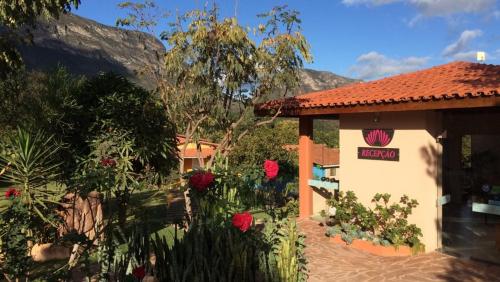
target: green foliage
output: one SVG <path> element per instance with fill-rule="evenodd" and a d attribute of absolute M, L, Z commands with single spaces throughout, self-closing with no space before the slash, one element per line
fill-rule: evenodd
<path fill-rule="evenodd" d="M 77 8 L 80 3 L 80 0 L 35 0 L 20 1 L 0 0 L 0 23 L 10 27 L 18 27 L 25 24 L 33 25 L 38 16 L 43 15 L 49 15 L 57 18 L 61 13 L 69 12 L 71 9 L 71 4 Z"/>
<path fill-rule="evenodd" d="M 339 148 L 339 124 L 337 120 L 324 120 L 318 119 L 314 121 L 313 130 L 314 142 L 317 144 L 325 144 L 331 148 Z"/>
<path fill-rule="evenodd" d="M 285 96 L 298 86 L 299 71 L 303 64 L 303 60 L 310 61 L 309 46 L 300 31 L 300 22 L 297 12 L 289 10 L 285 7 L 277 7 L 267 13 L 258 16 L 265 22 L 254 29 L 242 27 L 236 18 L 221 18 L 218 8 L 195 10 L 178 16 L 169 26 L 169 30 L 162 33 L 161 37 L 169 47 L 164 56 L 163 75 L 158 83 L 164 106 L 171 119 L 177 121 L 178 130 L 190 138 L 197 135 L 217 135 L 219 144 L 218 150 L 225 155 L 249 132 L 253 131 L 255 127 L 266 123 L 256 121 L 253 115 L 253 105 L 264 101 L 273 94 L 278 93 L 280 97 Z M 132 12 L 124 19 L 118 20 L 118 24 L 139 27 L 143 29 L 148 26 L 154 26 L 158 22 L 146 20 L 143 17 L 152 6 L 150 1 L 136 3 L 128 1 L 121 5 Z M 213 160 L 206 165 L 211 166 Z"/>
<path fill-rule="evenodd" d="M 374 231 L 374 226 L 376 226 L 376 220 L 374 217 L 372 212 L 363 205 L 357 201 L 357 197 L 355 195 L 353 191 L 347 191 L 344 196 L 344 192 L 340 191 L 338 197 L 338 198 L 333 197 L 330 201 L 330 205 L 336 208 L 335 219 L 340 223 L 344 222 L 352 224 L 358 226 L 364 230 Z"/>
<path fill-rule="evenodd" d="M 243 233 L 226 222 L 208 222 L 192 225 L 182 238 L 175 237 L 173 244 L 168 243 L 167 238 L 156 235 L 150 236 L 147 229 L 143 229 L 131 236 L 127 244 L 127 251 L 118 256 L 112 268 L 121 282 L 132 277 L 131 270 L 140 266 L 144 266 L 149 274 L 154 276 L 161 281 L 287 281 L 306 281 L 307 277 L 303 237 L 299 235 L 295 222 L 287 219 L 268 223 L 262 232 L 255 229 Z M 155 265 L 151 265 L 149 261 L 149 254 L 155 255 Z"/>
<path fill-rule="evenodd" d="M 0 214 L 0 228 L 2 237 L 1 244 L 1 250 L 4 257 L 1 266 L 2 272 L 17 278 L 25 276 L 33 263 L 29 254 L 28 242 L 33 239 L 27 231 L 33 229 L 33 223 L 30 217 L 30 212 L 26 205 L 25 206 L 19 198 L 14 198 L 8 209 Z"/>
<path fill-rule="evenodd" d="M 55 142 L 53 136 L 48 136 L 41 132 L 32 133 L 22 129 L 18 129 L 16 133 L 0 145 L 0 166 L 7 168 L 5 173 L 0 177 L 7 182 L 22 187 L 21 197 L 24 203 L 26 203 L 30 212 L 36 214 L 39 218 L 48 223 L 55 225 L 47 214 L 51 214 L 50 207 L 56 204 L 61 195 L 53 190 L 46 189 L 48 183 L 55 180 L 59 172 L 60 163 L 56 162 L 55 158 L 60 148 Z"/>
<path fill-rule="evenodd" d="M 0 98 L 6 98 L 0 102 L 0 109 L 8 114 L 0 118 L 0 120 L 7 132 L 20 124 L 27 128 L 38 128 L 50 134 L 63 146 L 58 154 L 58 159 L 63 165 L 63 178 L 68 179 L 77 170 L 77 163 L 86 158 L 91 151 L 91 145 L 94 140 L 99 139 L 104 132 L 115 131 L 127 134 L 135 152 L 134 168 L 141 169 L 145 167 L 163 176 L 168 175 L 172 167 L 177 167 L 175 127 L 166 117 L 159 97 L 133 84 L 123 77 L 112 74 L 102 74 L 90 79 L 71 76 L 64 68 L 59 68 L 47 74 L 20 72 L 6 80 L 0 81 Z"/>
<path fill-rule="evenodd" d="M 420 228 L 413 224 L 409 224 L 407 218 L 411 213 L 413 208 L 418 207 L 418 202 L 413 199 L 410 200 L 408 196 L 405 195 L 401 197 L 399 204 L 393 203 L 392 205 L 388 205 L 390 200 L 390 194 L 381 194 L 377 193 L 372 200 L 376 205 L 373 211 L 377 224 L 377 229 L 380 234 L 380 236 L 389 241 L 396 246 L 406 244 L 411 246 L 415 246 L 420 244 L 419 238 L 422 234 Z"/>
<path fill-rule="evenodd" d="M 272 242 L 272 253 L 269 255 L 271 264 L 275 266 L 276 270 L 275 278 L 271 281 L 288 281 L 292 282 L 307 281 L 307 261 L 304 253 L 305 247 L 305 237 L 299 233 L 296 223 L 294 219 L 284 218 L 266 226 L 264 233 L 267 237 L 268 241 Z"/>
<path fill-rule="evenodd" d="M 352 244 L 352 243 L 354 239 L 358 239 L 358 235 L 359 227 L 346 223 L 343 222 L 341 225 L 342 229 L 341 237 L 343 241 L 344 241 L 348 244 Z"/>
<path fill-rule="evenodd" d="M 293 145 L 298 143 L 298 123 L 290 121 L 282 121 L 266 126 L 261 126 L 241 139 L 237 147 L 234 148 L 229 155 L 229 162 L 231 166 L 236 167 L 243 172 L 255 169 L 261 169 L 263 164 L 266 159 L 276 160 L 280 165 L 280 174 L 283 178 L 292 179 L 297 175 L 298 164 L 297 153 L 284 148 L 285 145 Z"/>
<path fill-rule="evenodd" d="M 105 244 L 99 254 L 104 267 L 101 268 L 104 280 L 112 271 L 121 282 L 132 278 L 132 269 L 143 266 L 148 273 L 161 281 L 268 281 L 307 281 L 306 260 L 304 254 L 304 237 L 298 233 L 298 229 L 294 219 L 288 218 L 286 209 L 279 212 L 271 212 L 265 204 L 262 208 L 271 214 L 271 218 L 264 224 L 254 225 L 244 232 L 232 225 L 231 215 L 243 210 L 247 210 L 257 203 L 255 200 L 262 191 L 255 189 L 255 181 L 229 171 L 227 166 L 220 165 L 215 167 L 215 183 L 203 191 L 190 190 L 192 200 L 196 209 L 194 219 L 181 239 L 174 235 L 173 243 L 169 243 L 168 238 L 155 234 L 151 236 L 147 228 L 139 228 L 128 237 L 126 251 L 118 252 L 111 244 Z M 149 256 L 154 254 L 155 264 L 150 264 Z"/>
<path fill-rule="evenodd" d="M 335 221 L 336 219 L 336 225 L 327 229 L 327 236 L 341 235 L 342 239 L 350 244 L 353 239 L 364 239 L 372 241 L 375 243 L 385 245 L 390 244 L 396 246 L 403 245 L 407 245 L 418 251 L 424 248 L 419 239 L 422 235 L 420 228 L 413 224 L 409 224 L 407 218 L 418 205 L 417 201 L 405 195 L 401 197 L 399 203 L 394 203 L 389 205 L 390 199 L 390 195 L 377 193 L 372 200 L 375 204 L 375 209 L 371 209 L 367 208 L 357 201 L 357 198 L 352 191 L 347 191 L 346 193 L 340 192 L 337 199 L 333 197 L 328 204 L 336 208 Z"/>
<path fill-rule="evenodd" d="M 330 237 L 335 237 L 337 235 L 341 235 L 342 231 L 342 229 L 340 225 L 333 225 L 335 226 L 331 226 L 326 229 L 326 233 L 325 234 Z"/>
<path fill-rule="evenodd" d="M 76 98 L 77 103 L 82 109 L 79 119 L 81 124 L 78 131 L 80 141 L 92 141 L 99 138 L 103 132 L 118 132 L 128 138 L 135 153 L 134 162 L 141 166 L 148 166 L 163 175 L 167 174 L 171 168 L 177 165 L 176 154 L 176 140 L 174 126 L 167 119 L 163 112 L 163 108 L 155 95 L 133 84 L 123 77 L 112 74 L 101 74 L 85 83 Z M 86 151 L 81 153 L 90 153 Z"/>

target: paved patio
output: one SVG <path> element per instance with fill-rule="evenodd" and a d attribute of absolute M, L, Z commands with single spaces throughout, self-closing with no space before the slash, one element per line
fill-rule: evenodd
<path fill-rule="evenodd" d="M 328 281 L 354 281 L 358 282 L 365 281 L 500 281 L 500 267 L 461 259 L 435 252 L 427 254 L 401 258 L 387 257 L 379 257 L 357 250 L 331 243 L 324 233 L 325 229 L 316 222 L 309 220 L 300 220 L 299 224 L 303 233 L 307 236 L 306 241 L 306 255 L 309 262 L 308 266 L 310 273 L 309 282 Z"/>

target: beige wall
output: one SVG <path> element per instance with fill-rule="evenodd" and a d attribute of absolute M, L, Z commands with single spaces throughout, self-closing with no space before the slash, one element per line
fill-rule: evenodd
<path fill-rule="evenodd" d="M 426 251 L 434 251 L 440 244 L 438 231 L 441 225 L 440 220 L 440 209 L 437 205 L 437 199 L 441 192 L 440 187 L 440 159 L 441 145 L 435 140 L 440 132 L 441 122 L 440 117 L 437 113 L 431 112 L 416 111 L 410 112 L 380 113 L 378 123 L 374 122 L 375 114 L 345 114 L 340 116 L 340 163 L 342 168 L 340 176 L 340 191 L 353 190 L 363 204 L 373 207 L 370 200 L 378 192 L 392 194 L 391 199 L 397 201 L 404 194 L 417 200 L 420 204 L 414 211 L 409 221 L 422 229 L 424 237 L 423 242 L 426 246 Z M 361 130 L 365 128 L 395 128 L 394 138 L 387 148 L 400 148 L 400 162 L 372 160 L 362 160 L 357 158 L 357 147 L 369 147 L 364 141 Z"/>
<path fill-rule="evenodd" d="M 313 189 L 313 198 L 312 196 L 313 204 L 313 214 L 315 215 L 319 215 L 323 210 L 327 211 L 327 198 L 331 196 L 330 195 L 326 195 L 320 191 Z"/>

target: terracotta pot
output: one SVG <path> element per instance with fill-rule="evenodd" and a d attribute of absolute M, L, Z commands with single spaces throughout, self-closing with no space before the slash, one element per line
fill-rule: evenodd
<path fill-rule="evenodd" d="M 362 240 L 358 239 L 353 240 L 352 244 L 348 245 L 342 240 L 340 235 L 336 235 L 335 237 L 330 237 L 330 241 L 336 244 L 346 245 L 349 247 L 367 252 L 375 255 L 392 257 L 397 256 L 409 256 L 413 254 L 411 248 L 407 246 L 401 246 L 397 247 L 393 246 L 388 246 L 376 245 L 369 241 Z"/>
<path fill-rule="evenodd" d="M 340 235 L 337 235 L 333 237 L 330 237 L 330 241 L 336 244 L 347 245 L 346 242 L 345 242 L 342 240 Z"/>

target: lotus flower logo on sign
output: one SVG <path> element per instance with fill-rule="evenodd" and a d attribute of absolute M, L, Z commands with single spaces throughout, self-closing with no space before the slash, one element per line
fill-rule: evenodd
<path fill-rule="evenodd" d="M 378 160 L 395 161 L 399 161 L 399 149 L 393 148 L 383 148 L 390 144 L 393 138 L 394 134 L 394 129 L 364 129 L 362 130 L 364 141 L 372 147 L 358 147 L 358 159 Z"/>
<path fill-rule="evenodd" d="M 385 147 L 386 146 L 391 142 L 394 134 L 394 130 L 392 129 L 364 129 L 363 131 L 362 129 L 364 139 L 367 144 L 371 146 Z"/>

